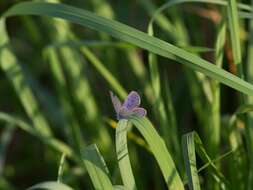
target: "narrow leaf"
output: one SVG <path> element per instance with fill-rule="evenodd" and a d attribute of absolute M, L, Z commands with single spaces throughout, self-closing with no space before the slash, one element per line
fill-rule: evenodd
<path fill-rule="evenodd" d="M 126 188 L 130 190 L 134 190 L 137 189 L 135 182 L 134 176 L 132 170 L 130 161 L 128 153 L 127 140 L 128 121 L 126 120 L 120 120 L 116 128 L 116 149 L 118 162 L 122 179 L 123 183 Z"/>
<path fill-rule="evenodd" d="M 184 190 L 184 186 L 182 181 L 178 173 L 177 169 L 171 156 L 167 149 L 164 141 L 159 135 L 156 131 L 154 127 L 151 123 L 147 118 L 143 118 L 133 117 L 130 120 L 139 131 L 147 142 L 162 172 L 164 178 L 169 189 L 172 190 Z"/>
<path fill-rule="evenodd" d="M 4 17 L 8 17 L 18 15 L 40 15 L 60 18 L 85 26 L 97 30 L 105 32 L 117 38 L 128 42 L 154 53 L 176 61 L 186 65 L 197 71 L 198 71 L 223 83 L 239 91 L 248 95 L 253 95 L 253 85 L 252 85 L 228 72 L 195 55 L 175 46 L 157 38 L 150 36 L 145 33 L 135 29 L 126 25 L 113 20 L 103 18 L 92 13 L 84 10 L 61 4 L 39 3 L 27 2 L 23 2 L 15 5 L 7 11 L 4 15 Z"/>
<path fill-rule="evenodd" d="M 188 182 L 190 190 L 201 190 L 200 185 L 198 173 L 196 163 L 195 147 L 194 140 L 194 133 L 188 133 L 182 136 L 182 144 L 184 159 L 185 163 L 186 171 L 188 178 Z"/>
<path fill-rule="evenodd" d="M 98 190 L 113 190 L 113 187 L 109 177 L 109 171 L 104 160 L 97 147 L 94 143 L 93 145 L 87 146 L 82 153 L 83 162 L 84 162 L 86 168 L 91 179 L 95 189 Z"/>
<path fill-rule="evenodd" d="M 37 184 L 27 189 L 28 190 L 42 189 L 53 190 L 73 190 L 72 188 L 64 184 L 56 182 L 44 182 Z"/>

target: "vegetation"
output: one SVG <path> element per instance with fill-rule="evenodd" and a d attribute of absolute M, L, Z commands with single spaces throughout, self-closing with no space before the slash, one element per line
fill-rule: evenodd
<path fill-rule="evenodd" d="M 252 1 L 220 0 L 180 0 L 158 1 L 152 0 L 122 1 L 108 0 L 70 1 L 64 0 L 16 1 L 0 0 L 0 92 L 0 190 L 32 189 L 69 190 L 73 189 L 122 190 L 150 190 L 154 189 L 185 190 L 237 190 L 252 189 L 253 185 L 253 86 L 253 40 Z M 138 92 L 141 97 L 141 106 L 147 110 L 147 116 L 132 114 L 117 119 L 110 97 L 110 91 L 114 92 L 123 102 L 131 90 Z"/>

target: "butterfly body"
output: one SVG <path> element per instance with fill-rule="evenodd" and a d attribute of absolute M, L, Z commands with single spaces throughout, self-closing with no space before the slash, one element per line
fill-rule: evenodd
<path fill-rule="evenodd" d="M 140 97 L 138 93 L 134 91 L 131 91 L 122 105 L 121 101 L 117 98 L 119 97 L 115 96 L 111 91 L 110 94 L 115 111 L 117 115 L 117 118 L 118 120 L 123 119 L 128 119 L 130 116 L 135 115 L 140 117 L 144 117 L 146 114 L 146 110 L 143 108 L 139 107 L 141 102 L 141 101 Z"/>

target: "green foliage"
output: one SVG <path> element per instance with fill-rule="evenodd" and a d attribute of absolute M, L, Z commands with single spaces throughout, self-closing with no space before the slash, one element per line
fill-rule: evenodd
<path fill-rule="evenodd" d="M 2 0 L 0 4 L 1 15 L 0 20 L 0 88 L 1 93 L 0 110 L 0 189 L 12 190 L 21 189 L 50 189 L 143 190 L 150 189 L 189 190 L 231 190 L 252 189 L 253 183 L 253 118 L 252 49 L 253 45 L 252 2 L 235 0 L 181 0 L 161 1 L 141 0 L 134 3 L 130 1 L 117 3 L 112 0 L 69 1 L 53 0 L 23 2 Z M 141 106 L 147 110 L 147 117 L 130 116 L 117 122 L 112 119 L 113 109 L 109 97 L 110 89 L 123 100 L 132 89 L 141 95 Z"/>

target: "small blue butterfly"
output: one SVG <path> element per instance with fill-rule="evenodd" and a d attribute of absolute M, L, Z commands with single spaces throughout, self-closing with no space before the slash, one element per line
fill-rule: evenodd
<path fill-rule="evenodd" d="M 130 116 L 135 115 L 140 117 L 144 117 L 145 116 L 147 112 L 146 109 L 139 107 L 140 106 L 141 100 L 139 95 L 137 92 L 133 91 L 130 92 L 127 97 L 123 104 L 122 106 L 122 104 L 118 97 L 115 95 L 110 91 L 110 94 L 111 98 L 117 117 L 118 120 L 123 119 L 128 119 Z"/>

